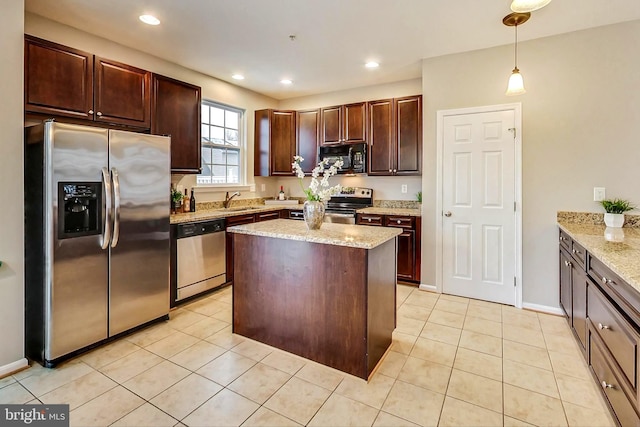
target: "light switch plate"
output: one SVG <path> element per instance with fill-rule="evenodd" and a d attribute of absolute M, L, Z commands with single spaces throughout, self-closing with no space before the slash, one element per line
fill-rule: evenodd
<path fill-rule="evenodd" d="M 594 187 L 593 194 L 593 199 L 596 203 L 597 202 L 604 200 L 606 197 L 606 192 L 604 187 Z"/>
<path fill-rule="evenodd" d="M 407 193 L 408 191 L 407 185 L 406 184 L 402 184 L 404 185 L 401 185 L 401 193 Z"/>

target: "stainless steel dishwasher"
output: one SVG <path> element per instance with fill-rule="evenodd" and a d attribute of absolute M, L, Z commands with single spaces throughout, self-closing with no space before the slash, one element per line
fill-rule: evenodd
<path fill-rule="evenodd" d="M 217 287 L 226 282 L 226 256 L 225 223 L 223 219 L 193 223 L 179 224 L 177 230 L 177 293 L 176 302 Z"/>

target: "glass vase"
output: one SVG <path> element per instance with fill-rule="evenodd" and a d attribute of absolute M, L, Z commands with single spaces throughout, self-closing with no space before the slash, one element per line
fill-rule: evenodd
<path fill-rule="evenodd" d="M 304 202 L 303 209 L 303 214 L 305 222 L 309 230 L 319 230 L 322 224 L 325 212 L 325 204 L 321 201 L 310 201 L 308 200 Z"/>

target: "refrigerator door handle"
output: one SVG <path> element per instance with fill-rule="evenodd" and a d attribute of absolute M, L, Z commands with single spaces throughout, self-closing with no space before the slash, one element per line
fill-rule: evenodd
<path fill-rule="evenodd" d="M 105 216 L 103 220 L 104 233 L 102 238 L 101 245 L 101 249 L 107 249 L 109 245 L 111 238 L 111 212 L 112 206 L 111 191 L 111 181 L 108 169 L 103 167 L 102 170 L 102 176 L 104 188 L 105 200 Z"/>
<path fill-rule="evenodd" d="M 113 182 L 114 204 L 114 221 L 113 234 L 111 243 L 111 247 L 114 248 L 117 246 L 119 240 L 120 220 L 120 190 L 119 175 L 117 170 L 115 167 L 111 169 L 111 177 Z"/>

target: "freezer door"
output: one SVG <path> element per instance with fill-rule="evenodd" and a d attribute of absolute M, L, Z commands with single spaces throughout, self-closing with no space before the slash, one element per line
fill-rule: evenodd
<path fill-rule="evenodd" d="M 109 325 L 109 335 L 112 336 L 169 313 L 169 289 L 170 237 L 169 217 L 170 209 L 169 199 L 170 177 L 170 138 L 115 130 L 109 130 L 109 162 L 114 192 L 114 222 L 110 252 Z"/>
<path fill-rule="evenodd" d="M 51 122 L 47 122 L 44 127 L 44 170 L 46 191 L 45 230 L 45 338 L 44 359 L 52 360 L 107 338 L 108 276 L 108 251 L 101 248 L 104 235 L 105 199 L 102 171 L 108 164 L 108 132 L 104 129 Z M 64 208 L 59 210 L 61 187 L 65 183 L 85 183 L 101 191 L 100 228 L 99 233 L 71 237 L 65 236 L 59 227 L 60 216 L 65 214 Z M 33 265 L 26 268 L 38 268 Z"/>

